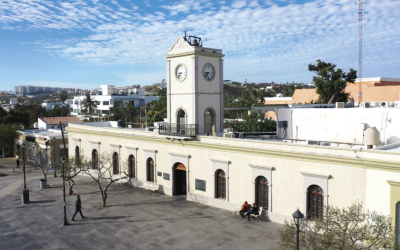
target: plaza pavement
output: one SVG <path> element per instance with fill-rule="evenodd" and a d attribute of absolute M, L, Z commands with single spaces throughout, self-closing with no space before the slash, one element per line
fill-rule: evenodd
<path fill-rule="evenodd" d="M 27 166 L 27 187 L 30 191 L 30 203 L 25 205 L 21 204 L 22 176 L 22 171 L 18 170 L 13 174 L 12 169 L 15 164 L 15 158 L 0 158 L 0 173 L 8 175 L 0 178 L 0 249 L 132 249 L 274 249 L 279 249 L 277 244 L 278 238 L 277 229 L 282 228 L 281 224 L 263 221 L 261 222 L 242 220 L 240 216 L 235 217 L 232 212 L 197 203 L 186 201 L 184 197 L 174 197 L 162 195 L 143 193 L 137 188 L 113 185 L 109 188 L 108 207 L 102 209 L 94 208 L 101 203 L 101 197 L 98 188 L 90 177 L 78 176 L 74 187 L 75 195 L 67 196 L 67 218 L 70 225 L 63 228 L 62 178 L 53 178 L 53 173 L 48 175 L 49 188 L 39 189 L 39 180 L 42 176 L 39 169 L 35 170 L 32 166 Z M 77 194 L 81 194 L 83 213 L 88 219 L 81 219 L 79 213 L 74 221 L 70 221 L 74 211 L 74 202 Z"/>

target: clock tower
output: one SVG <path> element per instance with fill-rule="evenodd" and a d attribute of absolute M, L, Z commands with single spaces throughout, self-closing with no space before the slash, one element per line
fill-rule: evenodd
<path fill-rule="evenodd" d="M 209 134 L 214 136 L 219 132 L 223 132 L 223 58 L 222 50 L 218 49 L 207 48 L 202 46 L 201 38 L 192 36 L 180 37 L 168 52 L 167 57 L 167 77 L 168 81 L 167 94 L 167 100 L 168 124 L 175 124 L 179 127 L 185 127 L 195 126 L 198 130 L 198 134 Z"/>

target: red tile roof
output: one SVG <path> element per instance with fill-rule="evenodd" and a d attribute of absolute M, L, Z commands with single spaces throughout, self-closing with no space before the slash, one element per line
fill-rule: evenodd
<path fill-rule="evenodd" d="M 42 117 L 38 119 L 40 119 L 46 123 L 48 125 L 59 125 L 61 121 L 64 125 L 64 123 L 79 123 L 83 122 L 83 121 L 76 117 L 75 117 L 69 116 L 71 117 Z"/>

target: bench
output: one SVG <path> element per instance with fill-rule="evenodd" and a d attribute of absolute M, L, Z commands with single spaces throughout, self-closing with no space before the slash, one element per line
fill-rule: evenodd
<path fill-rule="evenodd" d="M 143 191 L 149 191 L 154 193 L 158 193 L 160 186 L 159 184 L 151 182 L 143 182 L 141 186 L 139 188 Z"/>
<path fill-rule="evenodd" d="M 257 224 L 258 222 L 261 218 L 262 213 L 263 209 L 263 207 L 259 207 L 259 214 L 258 215 L 252 214 L 250 214 L 250 217 L 253 217 L 257 219 Z"/>
<path fill-rule="evenodd" d="M 259 215 L 251 214 L 250 213 L 250 217 L 252 217 L 257 219 L 257 223 L 261 218 L 262 212 L 263 211 L 263 207 L 259 207 Z M 240 209 L 234 211 L 234 215 L 236 216 L 236 215 L 240 214 L 241 208 L 238 208 Z M 250 206 L 248 211 L 252 211 L 251 210 Z"/>

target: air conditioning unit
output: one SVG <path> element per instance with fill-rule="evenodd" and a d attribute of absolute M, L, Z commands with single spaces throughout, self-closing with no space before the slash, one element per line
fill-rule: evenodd
<path fill-rule="evenodd" d="M 381 101 L 381 106 L 384 107 L 389 107 L 389 102 L 385 101 L 383 101 L 382 103 Z"/>
<path fill-rule="evenodd" d="M 378 107 L 379 107 L 381 106 L 381 102 L 377 101 L 376 103 L 375 101 L 375 106 Z"/>
<path fill-rule="evenodd" d="M 345 103 L 343 102 L 336 102 L 336 108 L 345 108 Z"/>
<path fill-rule="evenodd" d="M 361 102 L 360 104 L 360 108 L 369 108 L 370 107 L 370 103 L 368 102 Z"/>

